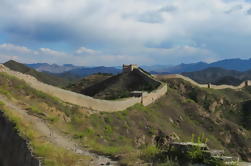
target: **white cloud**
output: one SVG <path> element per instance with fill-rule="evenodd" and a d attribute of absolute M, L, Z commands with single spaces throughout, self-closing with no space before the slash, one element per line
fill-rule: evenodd
<path fill-rule="evenodd" d="M 94 54 L 98 54 L 98 51 L 91 49 L 89 49 L 85 47 L 81 47 L 74 52 L 77 54 L 83 54 L 81 55 L 88 54 L 93 55 Z"/>
<path fill-rule="evenodd" d="M 32 50 L 28 49 L 27 47 L 19 46 L 12 44 L 7 43 L 5 44 L 1 44 L 0 46 L 0 50 L 2 53 L 11 51 L 12 52 L 20 53 L 24 54 L 28 54 L 32 53 Z"/>
<path fill-rule="evenodd" d="M 36 51 L 35 54 L 49 55 L 53 56 L 62 57 L 68 56 L 66 55 L 69 55 L 63 52 L 56 51 L 48 48 L 40 48 L 39 51 Z"/>
<path fill-rule="evenodd" d="M 153 1 L 147 0 L 73 0 L 2 0 L 0 7 L 0 34 L 4 33 L 10 41 L 14 41 L 15 43 L 32 42 L 42 43 L 47 42 L 51 43 L 64 42 L 74 48 L 79 47 L 79 49 L 71 50 L 72 53 L 68 54 L 52 50 L 46 48 L 35 50 L 42 57 L 46 57 L 46 54 L 55 57 L 65 57 L 65 61 L 76 54 L 75 59 L 81 58 L 81 63 L 90 64 L 101 63 L 102 58 L 104 64 L 123 63 L 123 61 L 136 61 L 148 63 L 163 63 L 162 57 L 172 63 L 180 62 L 174 58 L 177 56 L 204 60 L 204 55 L 211 56 L 207 59 L 224 58 L 229 58 L 239 56 L 247 56 L 250 51 L 250 47 L 245 43 L 250 43 L 251 29 L 251 16 L 247 14 L 251 8 L 251 4 L 243 0 L 228 1 L 224 0 L 157 0 Z M 237 55 L 235 50 L 241 50 L 241 55 Z M 250 39 L 242 40 L 245 36 Z M 204 44 L 206 47 L 199 46 Z M 46 60 L 41 58 L 37 60 Z M 14 48 L 17 49 L 25 49 L 23 48 Z"/>
<path fill-rule="evenodd" d="M 170 57 L 174 57 L 176 59 L 180 59 L 181 62 L 185 62 L 189 59 L 197 59 L 202 58 L 206 60 L 209 57 L 214 57 L 214 54 L 208 50 L 189 46 L 184 46 L 176 47 L 168 49 L 162 48 L 140 48 L 136 47 L 128 54 L 122 53 L 125 51 L 110 54 L 96 50 L 90 49 L 85 47 L 81 47 L 77 49 L 71 53 L 67 53 L 54 50 L 47 48 L 42 48 L 35 50 L 29 49 L 25 47 L 16 45 L 8 44 L 2 44 L 0 47 L 0 61 L 3 62 L 11 59 L 16 60 L 23 63 L 33 63 L 42 62 L 63 64 L 66 63 L 71 63 L 79 65 L 92 66 L 97 66 L 102 65 L 109 66 L 120 65 L 126 63 L 136 63 L 142 65 L 149 65 L 158 63 L 161 64 L 169 64 L 170 60 Z"/>

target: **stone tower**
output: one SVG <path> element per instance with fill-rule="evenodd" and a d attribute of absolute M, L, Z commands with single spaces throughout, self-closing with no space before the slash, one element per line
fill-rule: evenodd
<path fill-rule="evenodd" d="M 136 64 L 132 64 L 128 65 L 123 64 L 123 72 L 129 72 L 133 71 L 133 70 L 138 68 L 138 67 Z"/>

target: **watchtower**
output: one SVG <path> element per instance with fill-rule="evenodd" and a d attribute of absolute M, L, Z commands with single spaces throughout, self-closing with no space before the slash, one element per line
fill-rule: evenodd
<path fill-rule="evenodd" d="M 138 68 L 138 67 L 136 64 L 132 64 L 128 65 L 123 64 L 123 72 L 129 72 L 133 71 L 133 70 Z"/>
<path fill-rule="evenodd" d="M 245 87 L 248 87 L 249 85 L 249 81 L 247 79 L 245 82 Z"/>
<path fill-rule="evenodd" d="M 208 83 L 208 87 L 210 90 L 211 86 L 211 83 Z"/>

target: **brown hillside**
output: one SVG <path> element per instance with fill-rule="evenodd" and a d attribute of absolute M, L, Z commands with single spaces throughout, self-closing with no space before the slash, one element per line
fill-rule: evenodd
<path fill-rule="evenodd" d="M 159 82 L 152 79 L 145 73 L 141 72 L 140 69 L 136 69 L 132 71 L 127 73 L 122 73 L 109 78 L 105 80 L 83 89 L 79 91 L 80 93 L 93 97 L 101 99 L 116 99 L 120 98 L 129 97 L 131 91 L 147 91 L 149 92 L 157 88 L 160 84 Z"/>

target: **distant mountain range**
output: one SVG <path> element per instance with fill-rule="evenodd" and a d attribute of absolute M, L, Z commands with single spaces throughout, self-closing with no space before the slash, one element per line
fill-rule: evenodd
<path fill-rule="evenodd" d="M 141 66 L 143 69 L 153 74 L 157 74 L 161 73 L 164 74 L 173 73 L 177 73 L 190 72 L 197 71 L 212 67 L 217 67 L 230 70 L 243 71 L 250 70 L 251 68 L 251 59 L 225 59 L 227 60 L 223 60 L 211 63 L 199 62 L 195 63 L 185 64 L 183 63 L 175 66 L 167 65 L 159 65 L 145 66 Z M 27 64 L 27 66 L 31 67 L 41 72 L 46 72 L 62 75 L 74 75 L 82 77 L 97 73 L 107 73 L 116 74 L 120 72 L 121 71 L 121 67 L 116 66 L 110 67 L 99 66 L 97 67 L 93 67 L 77 66 L 70 64 L 59 65 L 55 64 L 39 63 L 35 63 L 37 64 Z"/>
<path fill-rule="evenodd" d="M 244 72 L 233 70 L 229 70 L 220 68 L 212 67 L 214 68 L 209 68 L 199 71 L 191 72 L 187 72 L 181 73 L 181 74 L 190 78 L 199 83 L 203 83 L 203 84 L 207 83 L 211 83 L 217 85 L 225 84 L 230 85 L 238 85 L 242 82 L 246 80 L 251 80 L 251 70 L 245 71 Z"/>
<path fill-rule="evenodd" d="M 35 63 L 37 64 L 28 64 L 26 65 L 40 72 L 46 72 L 54 75 L 60 77 L 66 78 L 72 80 L 73 80 L 84 77 L 90 75 L 98 73 L 103 73 L 116 74 L 122 71 L 117 67 L 103 67 L 105 66 L 91 67 L 77 66 L 70 64 L 59 65 L 55 64 L 39 63 Z"/>
<path fill-rule="evenodd" d="M 34 69 L 35 69 L 40 72 L 45 72 L 56 73 L 60 73 L 67 72 L 67 71 L 75 69 L 80 68 L 80 66 L 75 66 L 71 64 L 58 65 L 56 64 L 40 63 L 36 63 L 34 64 L 25 64 L 28 66 Z"/>
<path fill-rule="evenodd" d="M 225 59 L 227 60 L 223 60 L 211 63 L 200 62 L 196 63 L 186 64 L 182 64 L 174 66 L 169 67 L 167 66 L 165 67 L 164 65 L 163 67 L 156 70 L 150 70 L 150 72 L 155 73 L 177 73 L 190 72 L 197 71 L 212 67 L 217 67 L 230 70 L 242 71 L 246 71 L 251 69 L 251 59 L 245 59 L 247 60 L 241 59 Z"/>

